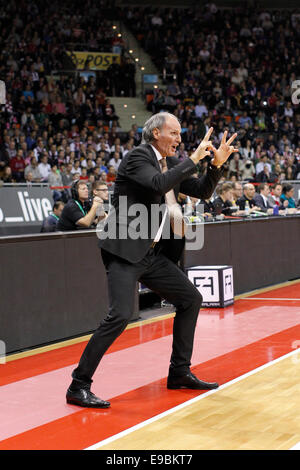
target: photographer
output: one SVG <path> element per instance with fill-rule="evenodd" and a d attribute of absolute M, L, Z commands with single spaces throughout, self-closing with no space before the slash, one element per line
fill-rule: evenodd
<path fill-rule="evenodd" d="M 255 172 L 255 168 L 252 161 L 248 159 L 243 163 L 241 171 L 241 177 L 242 181 L 254 181 Z"/>
<path fill-rule="evenodd" d="M 59 221 L 57 225 L 57 230 L 64 231 L 72 231 L 82 229 L 92 228 L 97 214 L 97 210 L 103 203 L 101 198 L 97 196 L 93 197 L 92 205 L 89 199 L 89 192 L 87 184 L 83 181 L 77 180 L 72 184 L 71 191 L 71 199 L 68 201 L 63 210 Z M 106 216 L 99 214 L 99 219 L 100 219 Z"/>

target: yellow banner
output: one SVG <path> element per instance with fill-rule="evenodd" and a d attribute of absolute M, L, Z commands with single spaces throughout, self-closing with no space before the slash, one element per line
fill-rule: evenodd
<path fill-rule="evenodd" d="M 78 70 L 106 70 L 112 64 L 114 56 L 117 58 L 116 62 L 120 65 L 120 54 L 112 53 L 102 53 L 75 51 L 67 51 L 67 53 Z"/>

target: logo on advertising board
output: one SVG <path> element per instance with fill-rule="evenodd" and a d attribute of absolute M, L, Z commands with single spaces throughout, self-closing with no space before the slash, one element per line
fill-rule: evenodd
<path fill-rule="evenodd" d="M 231 266 L 195 266 L 187 270 L 188 277 L 201 294 L 203 298 L 202 307 L 224 307 L 234 303 L 234 293 L 233 274 L 233 270 Z"/>
<path fill-rule="evenodd" d="M 48 187 L 43 188 L 37 187 L 26 188 L 8 187 L 0 188 L 0 226 L 21 225 L 25 225 L 29 224 L 34 225 L 40 225 L 45 218 L 49 215 L 52 210 L 53 200 L 51 191 Z"/>
<path fill-rule="evenodd" d="M 218 270 L 191 270 L 187 273 L 189 278 L 197 288 L 202 295 L 205 302 L 219 302 L 220 298 L 219 291 L 219 287 Z"/>
<path fill-rule="evenodd" d="M 100 53 L 76 51 L 66 51 L 68 55 L 71 59 L 77 70 L 87 70 L 85 69 L 94 70 L 107 70 L 109 66 L 113 63 L 113 59 L 115 56 L 117 64 L 120 64 L 120 54 L 114 53 Z"/>

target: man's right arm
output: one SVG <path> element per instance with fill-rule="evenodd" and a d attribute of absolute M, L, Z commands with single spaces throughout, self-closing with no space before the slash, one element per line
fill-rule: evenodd
<path fill-rule="evenodd" d="M 79 225 L 80 227 L 89 228 L 92 224 L 96 216 L 97 209 L 102 203 L 102 202 L 99 197 L 95 197 L 91 208 L 89 212 L 83 217 L 76 221 L 76 225 Z"/>

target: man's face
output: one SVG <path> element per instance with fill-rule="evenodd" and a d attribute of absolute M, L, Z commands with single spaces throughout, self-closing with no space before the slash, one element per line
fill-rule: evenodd
<path fill-rule="evenodd" d="M 224 200 L 225 199 L 227 201 L 232 201 L 233 197 L 233 190 L 231 189 L 228 190 L 223 193 Z"/>
<path fill-rule="evenodd" d="M 247 198 L 251 200 L 252 199 L 253 199 L 255 192 L 255 187 L 253 185 L 249 185 L 249 187 L 247 187 L 244 189 L 244 193 Z"/>
<path fill-rule="evenodd" d="M 177 146 L 181 143 L 181 127 L 177 119 L 170 116 L 171 117 L 167 117 L 165 122 L 161 129 L 155 128 L 153 132 L 154 139 L 154 143 L 156 147 L 163 157 L 174 156 L 176 151 Z"/>
<path fill-rule="evenodd" d="M 240 198 L 242 195 L 242 185 L 238 184 L 237 184 L 233 191 L 234 195 L 236 198 Z"/>
<path fill-rule="evenodd" d="M 273 194 L 278 197 L 280 197 L 282 193 L 282 187 L 281 185 L 277 185 L 277 187 L 276 185 L 273 191 Z"/>
<path fill-rule="evenodd" d="M 101 185 L 96 189 L 94 191 L 94 195 L 99 197 L 104 201 L 108 201 L 108 189 L 106 185 Z"/>
<path fill-rule="evenodd" d="M 265 195 L 263 196 L 268 196 L 270 192 L 269 186 L 267 185 L 266 184 L 261 192 L 261 194 Z"/>
<path fill-rule="evenodd" d="M 61 215 L 62 211 L 64 207 L 64 204 L 59 204 L 59 207 L 58 208 L 54 210 L 54 212 L 59 218 Z"/>
<path fill-rule="evenodd" d="M 87 200 L 88 198 L 88 188 L 86 184 L 80 184 L 78 187 L 78 193 L 79 199 L 83 200 Z"/>

